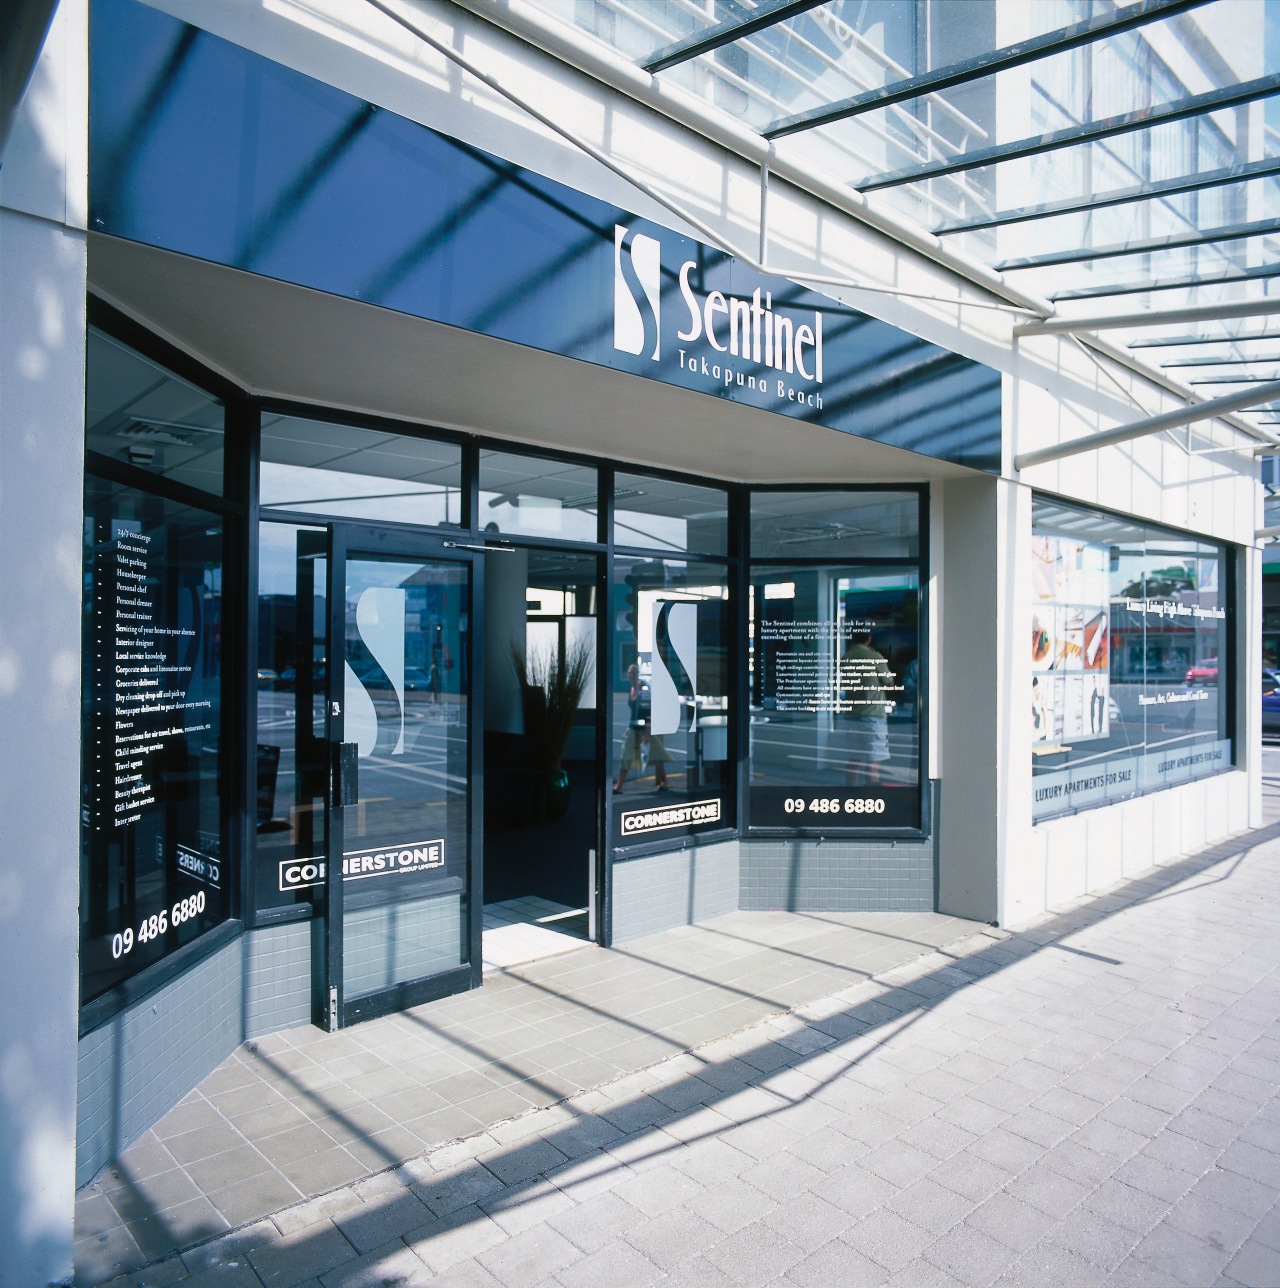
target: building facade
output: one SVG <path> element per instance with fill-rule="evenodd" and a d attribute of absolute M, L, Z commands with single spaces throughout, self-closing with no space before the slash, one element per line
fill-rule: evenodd
<path fill-rule="evenodd" d="M 0 1197 L 17 1284 L 68 1276 L 73 1194 L 245 1039 L 301 1023 L 332 1029 L 481 985 L 482 907 L 531 895 L 583 914 L 584 935 L 605 947 L 734 909 L 929 909 L 1016 928 L 1051 907 L 1260 821 L 1260 436 L 1233 422 L 1135 438 L 1036 463 L 1027 457 L 1186 405 L 1186 389 L 1118 354 L 1029 328 L 1035 297 L 835 181 L 823 155 L 782 165 L 698 87 L 659 87 L 597 39 L 531 6 L 61 0 L 13 120 L 0 167 L 0 523 L 8 552 L 0 647 L 8 840 L 0 858 L 10 1018 L 4 1035 Z M 993 9 L 964 39 L 1004 46 Z"/>

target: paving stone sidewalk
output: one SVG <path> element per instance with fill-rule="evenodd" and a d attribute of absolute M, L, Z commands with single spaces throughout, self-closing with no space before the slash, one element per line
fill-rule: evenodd
<path fill-rule="evenodd" d="M 1062 909 L 1014 936 L 994 930 L 772 1019 L 286 1210 L 121 1280 L 119 1284 L 353 1288 L 377 1285 L 697 1285 L 1019 1285 L 1266 1285 L 1280 1283 L 1280 981 L 1276 907 L 1280 881 L 1280 825 L 1273 825 Z"/>
<path fill-rule="evenodd" d="M 585 944 L 576 952 L 486 977 L 485 987 L 331 1034 L 306 1025 L 244 1043 L 76 1197 L 76 1267 L 81 1282 L 92 1283 L 153 1263 L 227 1232 L 405 1162 L 439 1146 L 643 1069 L 762 1020 L 865 980 L 975 931 L 975 923 L 930 912 L 866 913 L 735 912 L 606 951 Z"/>
<path fill-rule="evenodd" d="M 422 1154 L 110 1281 L 117 1288 L 172 1285 L 364 1285 L 783 1284 L 1273 1285 L 1280 1282 L 1280 1028 L 1276 893 L 1280 867 L 1280 748 L 1264 751 L 1264 827 L 1060 909 L 1013 935 L 988 928 L 925 956 L 906 957 L 946 938 L 945 919 L 897 922 L 897 938 L 834 920 L 827 955 L 797 951 L 798 924 L 753 927 L 754 937 L 709 934 L 636 954 L 645 970 L 702 967 L 719 976 L 709 997 L 744 1003 L 750 979 L 769 979 L 757 1007 L 812 989 L 829 971 L 849 982 L 818 1000 Z M 662 1037 L 707 1023 L 707 1006 L 692 1005 Z M 866 980 L 877 959 L 895 964 Z M 78 1285 L 106 1278 L 78 1272 Z"/>

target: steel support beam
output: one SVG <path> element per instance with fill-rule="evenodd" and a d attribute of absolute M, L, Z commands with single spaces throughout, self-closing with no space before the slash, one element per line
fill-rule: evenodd
<path fill-rule="evenodd" d="M 1056 316 L 1019 324 L 1014 327 L 1016 335 L 1079 333 L 1111 329 L 1158 326 L 1189 322 L 1246 318 L 1280 313 L 1280 297 L 1266 297 L 1254 300 L 1163 310 L 1151 310 L 1125 314 L 1097 315 L 1073 318 Z M 1222 342 L 1231 342 L 1234 337 L 1224 337 Z"/>
<path fill-rule="evenodd" d="M 996 271 L 1024 270 L 1166 251 L 1248 239 L 1280 232 L 1280 217 L 1148 239 L 1114 243 L 1093 247 L 1082 247 L 1001 261 L 994 265 Z"/>
<path fill-rule="evenodd" d="M 961 85 L 1076 48 L 1194 8 L 1208 0 L 1147 0 L 1133 5 L 913 77 L 906 78 L 806 112 L 780 119 L 761 131 L 766 138 L 773 139 L 811 129 Z M 658 70 L 650 64 L 645 64 L 649 70 Z"/>
<path fill-rule="evenodd" d="M 853 187 L 864 193 L 945 176 L 1006 161 L 1038 155 L 1051 151 L 1117 136 L 1255 101 L 1280 93 L 1280 72 L 1152 107 L 1129 112 L 1019 140 L 964 152 L 953 158 L 869 176 Z"/>
<path fill-rule="evenodd" d="M 1014 460 L 1015 468 L 1020 471 L 1033 466 L 1113 445 L 1232 412 L 1259 406 L 1280 397 L 1280 380 L 1257 386 L 1250 393 L 1230 395 L 1181 408 L 1133 423 L 1049 447 L 1020 454 Z"/>
<path fill-rule="evenodd" d="M 644 70 L 654 74 L 705 53 L 748 36 L 817 7 L 827 0 L 776 0 L 761 5 L 747 18 L 733 18 L 711 26 L 660 49 L 640 64 Z"/>
<path fill-rule="evenodd" d="M 938 226 L 933 232 L 939 237 L 1097 209 L 1247 182 L 1280 174 L 1280 156 L 1193 174 L 1174 179 L 1140 183 L 1123 188 L 1012 209 L 973 219 L 952 221 Z"/>

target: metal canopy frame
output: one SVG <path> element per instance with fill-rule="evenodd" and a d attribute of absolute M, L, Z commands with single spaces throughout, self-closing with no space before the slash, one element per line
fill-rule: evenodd
<path fill-rule="evenodd" d="M 663 72 L 821 7 L 821 0 L 747 0 L 711 0 L 700 9 L 730 16 L 690 35 L 679 35 L 684 6 L 644 8 L 643 0 L 602 0 L 570 8 L 552 0 L 526 0 L 521 6 L 493 6 L 490 0 L 456 0 L 461 6 L 744 157 L 760 171 L 759 256 L 747 254 L 675 196 L 670 184 L 649 180 L 593 145 L 570 123 L 556 121 L 390 7 L 399 0 L 366 0 L 686 222 L 711 243 L 765 270 L 802 282 L 1036 315 L 1012 325 L 1015 339 L 1061 335 L 1187 399 L 1194 395 L 1177 377 L 1187 364 L 1150 362 L 1142 352 L 1191 345 L 1222 345 L 1230 365 L 1242 374 L 1197 382 L 1255 386 L 1227 397 L 1188 406 L 1179 425 L 1215 415 L 1271 447 L 1277 441 L 1255 421 L 1231 414 L 1258 407 L 1258 391 L 1273 388 L 1270 376 L 1240 370 L 1274 364 L 1237 346 L 1280 339 L 1274 328 L 1249 335 L 1205 334 L 1200 325 L 1280 314 L 1280 295 L 1266 294 L 1269 279 L 1280 276 L 1272 246 L 1258 239 L 1280 235 L 1280 216 L 1255 217 L 1277 206 L 1268 189 L 1251 221 L 1200 223 L 1195 193 L 1280 179 L 1280 143 L 1269 125 L 1261 136 L 1214 129 L 1216 156 L 1198 143 L 1177 153 L 1192 166 L 1202 157 L 1225 160 L 1216 168 L 1150 180 L 1153 166 L 1135 161 L 1129 168 L 1137 183 L 972 215 L 945 208 L 952 192 L 972 196 L 967 185 L 929 183 L 976 170 L 1192 120 L 1280 95 L 1280 71 L 1235 81 L 1224 56 L 1211 67 L 1196 55 L 1193 60 L 1209 74 L 1209 89 L 1192 93 L 1156 36 L 1145 37 L 1153 70 L 1142 82 L 1162 103 L 1061 128 L 873 174 L 853 183 L 833 179 L 833 167 L 788 150 L 788 137 L 816 138 L 826 128 L 880 109 L 898 108 L 905 126 L 914 123 L 909 101 L 935 102 L 955 115 L 943 92 L 1152 25 L 1181 44 L 1213 49 L 1212 31 L 1192 11 L 1211 8 L 1225 14 L 1231 0 L 1139 0 L 1123 7 L 1093 0 L 1086 20 L 912 76 L 850 17 L 844 42 L 887 70 L 888 83 L 785 116 L 789 102 L 822 90 L 810 67 L 760 45 L 762 75 L 790 77 L 785 86 L 753 82 L 754 62 L 702 64 L 774 118 L 764 129 L 749 125 L 740 111 L 725 113 L 703 94 L 662 78 Z M 989 293 L 989 302 L 943 299 L 768 263 L 767 195 L 771 172 L 933 260 Z M 1092 246 L 1060 240 L 1041 251 L 1000 257 L 980 243 L 950 252 L 945 237 L 1137 203 L 1160 210 L 1153 236 Z M 1089 285 L 1079 274 L 1054 282 L 1050 270 L 1090 262 L 1249 242 L 1249 255 L 1221 253 L 1221 270 L 1159 277 Z M 1188 300 L 1181 307 L 1063 316 L 1060 302 L 1181 290 Z M 873 82 L 878 74 L 858 72 L 797 28 L 788 33 L 803 57 L 842 74 Z M 904 187 L 927 208 L 943 208 L 944 218 L 925 221 L 867 194 Z M 661 39 L 666 15 L 670 41 L 642 59 L 627 55 L 627 21 L 639 23 L 645 40 Z M 1071 451 L 1083 451 L 1157 431 L 1144 422 L 1078 442 Z M 822 141 L 855 157 L 849 134 L 834 130 Z M 1133 331 L 1185 324 L 1183 334 L 1138 338 Z M 1038 269 L 1044 286 L 1020 288 L 1012 274 Z M 1183 195 L 1171 224 L 1157 204 Z M 1220 300 L 1252 282 L 1259 283 L 1249 298 Z M 616 21 L 596 28 L 597 9 L 607 10 Z M 941 140 L 920 117 L 920 139 Z M 1195 302 L 1210 287 L 1220 294 L 1210 305 Z M 982 127 L 971 121 L 974 136 L 989 139 Z M 1112 343 L 1104 332 L 1129 332 Z M 917 0 L 921 8 L 944 0 Z"/>
<path fill-rule="evenodd" d="M 1136 339 L 1130 341 L 1128 347 L 1134 349 L 1199 346 L 1214 344 L 1242 344 L 1258 340 L 1265 341 L 1280 340 L 1280 332 L 1258 332 L 1247 335 L 1234 335 L 1208 336 L 1204 335 L 1182 336 Z"/>
<path fill-rule="evenodd" d="M 1188 275 L 1176 278 L 1145 279 L 1137 283 L 1117 284 L 1083 288 L 1073 288 L 1052 293 L 1048 298 L 1053 301 L 1113 297 L 1121 295 L 1190 288 L 1269 279 L 1280 275 L 1280 263 L 1245 269 L 1230 269 L 1212 276 Z"/>
<path fill-rule="evenodd" d="M 1246 224 L 1228 225 L 1200 231 L 1118 243 L 1089 248 L 1079 248 L 1001 261 L 993 266 L 998 272 L 1016 271 L 1120 257 L 1149 254 L 1163 251 L 1243 240 L 1280 232 L 1280 217 Z"/>
<path fill-rule="evenodd" d="M 1280 363 L 1280 354 L 1273 356 L 1268 355 L 1249 358 L 1207 358 L 1177 360 L 1160 363 L 1163 369 L 1175 368 L 1214 367 L 1233 365 L 1247 365 L 1255 363 Z"/>
<path fill-rule="evenodd" d="M 653 54 L 641 64 L 644 70 L 654 74 L 746 37 L 824 4 L 827 0 L 765 0 L 749 17 L 729 19 L 666 46 Z"/>
<path fill-rule="evenodd" d="M 935 235 L 940 237 L 1071 214 L 1088 212 L 1113 206 L 1207 190 L 1215 187 L 1228 186 L 1280 175 L 1280 156 L 1172 179 L 1140 183 L 1123 188 L 998 212 L 989 216 L 944 223 L 934 228 Z"/>
<path fill-rule="evenodd" d="M 823 107 L 779 119 L 762 130 L 763 137 L 772 140 L 955 87 L 1113 36 L 1161 19 L 1165 19 L 1208 2 L 1204 0 L 1144 0 L 1114 13 L 1106 14 L 920 75 L 903 79 Z"/>
<path fill-rule="evenodd" d="M 1158 415 L 1124 426 L 1090 435 L 1051 447 L 1020 454 L 1015 459 L 1015 468 L 1021 470 L 1106 446 L 1113 445 L 1232 412 L 1266 404 L 1280 397 L 1280 380 L 1256 386 L 1250 393 L 1225 396 Z"/>
<path fill-rule="evenodd" d="M 1246 318 L 1280 313 L 1280 297 L 1264 297 L 1259 299 L 1164 310 L 1152 310 L 1136 313 L 1067 317 L 1053 317 L 1021 323 L 1014 328 L 1018 335 L 1066 333 L 1078 334 L 1092 331 L 1166 325 L 1187 322 Z"/>
<path fill-rule="evenodd" d="M 1021 159 L 1197 116 L 1226 108 L 1239 106 L 1280 93 L 1280 74 L 1272 74 L 1233 86 L 1225 87 L 1150 108 L 1137 110 L 1011 142 L 965 152 L 952 159 L 903 168 L 870 176 L 854 186 L 864 193 L 946 176 L 1005 161 Z"/>

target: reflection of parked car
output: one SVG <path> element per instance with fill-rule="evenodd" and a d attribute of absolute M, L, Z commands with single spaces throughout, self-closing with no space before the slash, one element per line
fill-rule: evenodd
<path fill-rule="evenodd" d="M 1280 672 L 1264 668 L 1262 672 L 1262 730 L 1264 734 L 1280 734 Z"/>
<path fill-rule="evenodd" d="M 433 688 L 429 672 L 421 668 L 413 667 L 406 667 L 404 673 L 404 691 L 410 693 L 430 693 Z M 362 675 L 360 679 L 368 690 L 390 688 L 385 673 L 380 669 L 374 668 Z"/>
<path fill-rule="evenodd" d="M 277 690 L 291 692 L 296 690 L 297 682 L 297 672 L 295 667 L 291 666 L 281 671 L 275 682 L 274 686 Z M 312 679 L 312 691 L 323 693 L 326 682 L 326 667 L 324 663 L 320 663 L 313 668 Z"/>
<path fill-rule="evenodd" d="M 1218 680 L 1218 658 L 1203 658 L 1188 670 L 1185 677 L 1185 684 L 1189 687 L 1196 685 L 1216 684 Z"/>

